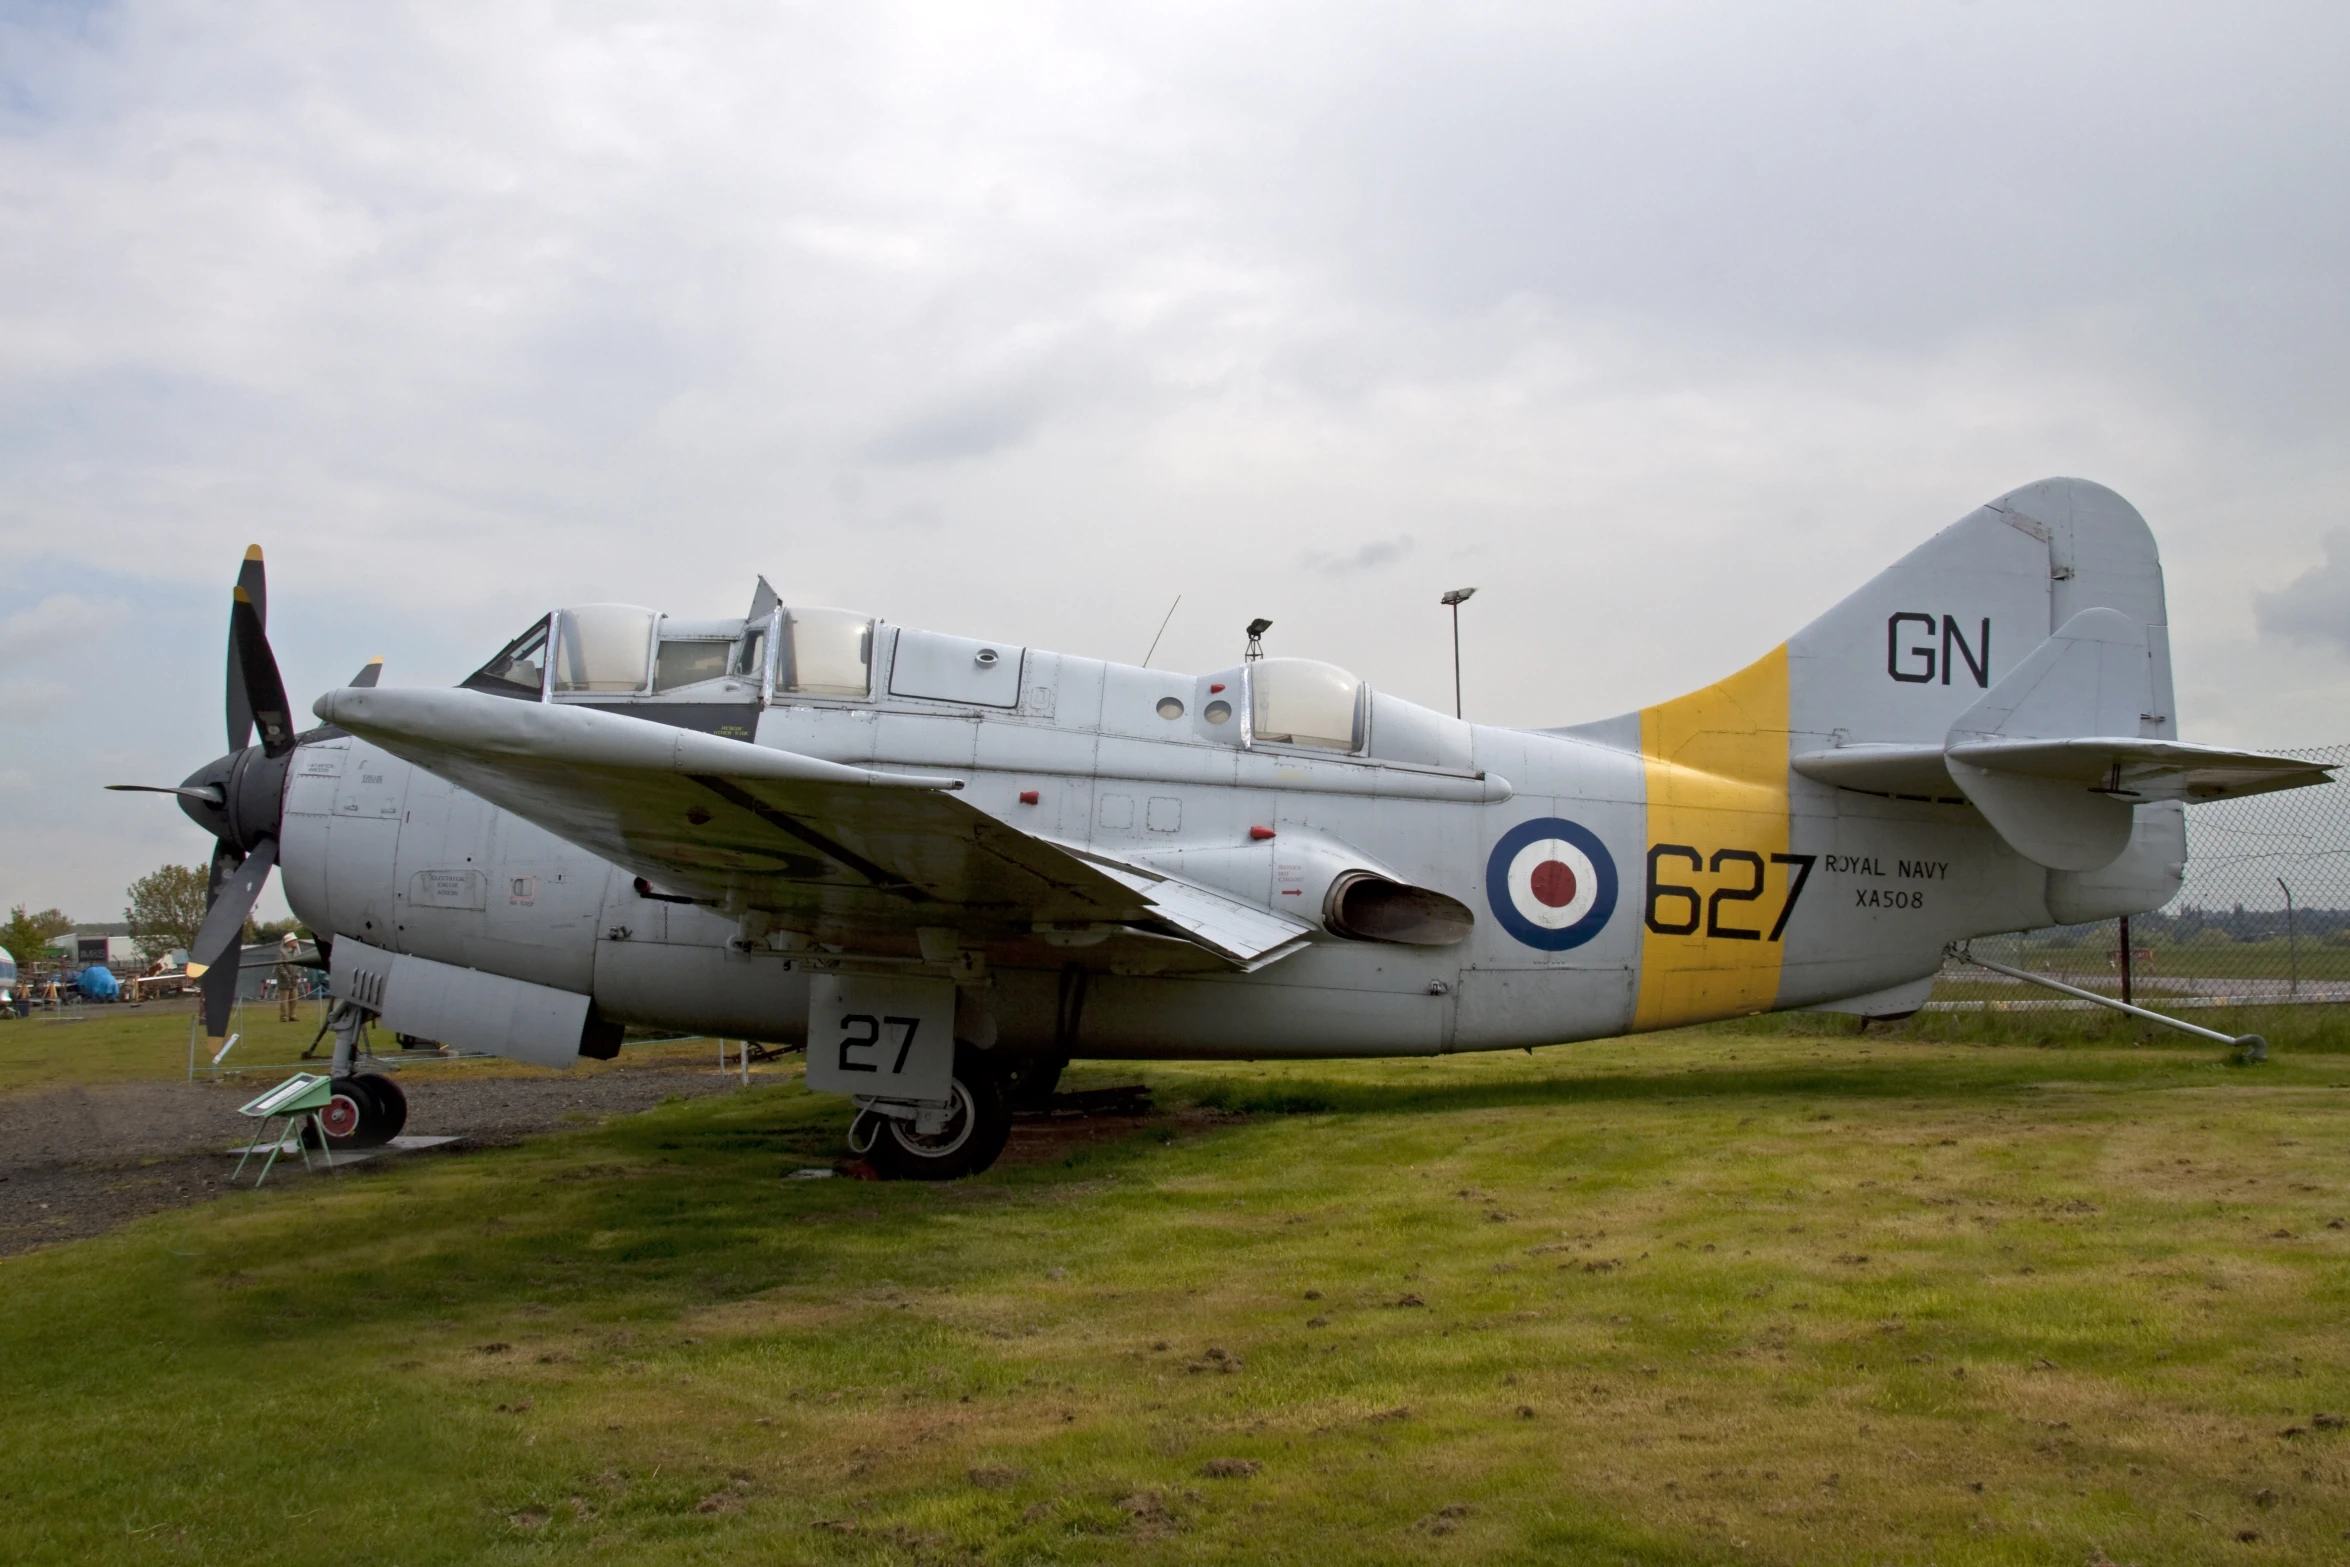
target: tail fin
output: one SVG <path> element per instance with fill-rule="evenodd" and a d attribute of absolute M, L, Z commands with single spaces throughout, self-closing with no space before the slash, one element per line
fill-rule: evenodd
<path fill-rule="evenodd" d="M 2143 629 L 2147 703 L 2120 733 L 2167 739 L 2176 738 L 2162 568 L 2154 539 L 2142 516 L 2116 493 L 2084 480 L 2058 478 L 2014 490 L 1947 527 L 1792 637 L 1788 643 L 1791 744 L 1796 752 L 1857 744 L 1942 745 L 1955 722 L 2073 617 L 2091 608 L 2115 611 Z"/>
<path fill-rule="evenodd" d="M 2051 911 L 2064 920 L 2157 907 L 2175 891 L 2186 853 L 2178 801 L 2225 797 L 2326 781 L 2324 770 L 2287 759 L 2178 741 L 2161 569 L 2153 538 L 2140 515 L 2116 494 L 2085 481 L 2053 479 L 2011 493 L 1940 533 L 1789 641 L 1791 761 L 1796 772 L 1839 787 L 1973 804 L 2011 847 L 2058 874 L 2048 885 Z"/>

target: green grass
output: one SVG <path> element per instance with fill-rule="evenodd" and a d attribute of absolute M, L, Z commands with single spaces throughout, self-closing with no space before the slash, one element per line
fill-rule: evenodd
<path fill-rule="evenodd" d="M 2133 965 L 2138 978 L 2149 980 L 2176 977 L 2228 978 L 2259 977 L 2284 978 L 2293 970 L 2304 980 L 2350 980 L 2350 946 L 2303 938 L 2296 948 L 2281 938 L 2256 942 L 2170 943 L 2154 946 Z M 2071 947 L 2033 943 L 2024 948 L 2021 966 L 2040 972 L 2096 974 L 2118 980 L 2113 945 L 2085 940 Z M 1987 941 L 1985 955 L 2012 962 Z"/>
<path fill-rule="evenodd" d="M 121 1082 L 183 1079 L 188 1075 L 194 1000 L 190 998 L 131 1004 L 93 1004 L 61 1021 L 39 1012 L 33 1018 L 0 1020 L 0 1095 Z M 331 1051 L 331 1036 L 319 1045 L 319 1056 L 306 1064 L 298 1058 L 318 1034 L 318 1004 L 304 1003 L 299 1022 L 279 1023 L 273 1003 L 250 1003 L 230 1030 L 242 1036 L 222 1063 L 221 1076 L 268 1084 L 303 1066 L 315 1071 Z M 716 1060 L 714 1041 L 692 1040 L 631 1047 L 626 1062 L 584 1062 L 575 1070 L 589 1073 L 621 1069 L 653 1059 Z M 459 1074 L 470 1076 L 537 1075 L 545 1071 L 494 1059 L 438 1061 L 425 1056 L 402 1060 L 402 1071 L 418 1075 Z M 201 1076 L 210 1077 L 210 1052 L 199 1038 L 195 1058 Z M 395 1045 L 387 1036 L 377 1042 L 389 1054 Z"/>
<path fill-rule="evenodd" d="M 2076 1032 L 2061 1047 L 1929 1037 L 1967 1022 L 1943 1013 L 1855 1037 L 1850 1019 L 1788 1018 L 1526 1054 L 1378 1063 L 1144 1068 L 1178 1116 L 1140 1133 L 1066 1147 L 949 1188 L 778 1179 L 837 1156 L 843 1113 L 789 1079 L 460 1159 L 421 1160 L 234 1197 L 0 1264 L 0 1558 L 13 1562 L 881 1562 L 1384 1561 L 1918 1563 L 2338 1561 L 2350 1546 L 2350 1431 L 2312 1423 L 2350 1406 L 2350 1181 L 2341 1138 L 2350 1074 L 2337 1043 L 2241 1070 L 2213 1047 Z"/>

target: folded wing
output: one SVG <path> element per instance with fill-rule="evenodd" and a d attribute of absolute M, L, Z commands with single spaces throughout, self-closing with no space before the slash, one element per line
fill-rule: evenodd
<path fill-rule="evenodd" d="M 880 951 L 913 945 L 918 927 L 949 927 L 971 942 L 1067 945 L 1079 961 L 1111 961 L 1130 939 L 1163 949 L 1169 935 L 1211 966 L 1257 967 L 1295 950 L 1308 931 L 1298 922 L 1183 881 L 1072 849 L 1014 828 L 960 799 L 958 778 L 850 766 L 587 708 L 514 702 L 474 692 L 345 688 L 319 698 L 317 715 L 677 894 L 729 909 L 767 910 L 790 928 Z M 1071 929 L 1126 937 L 1110 949 L 1049 938 Z M 1182 958 L 1158 951 L 1160 965 L 1184 966 Z"/>

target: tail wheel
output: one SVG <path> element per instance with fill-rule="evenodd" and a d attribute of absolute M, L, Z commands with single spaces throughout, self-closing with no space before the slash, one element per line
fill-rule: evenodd
<path fill-rule="evenodd" d="M 895 1179 L 950 1180 L 981 1173 L 991 1166 L 1003 1150 L 1010 1134 L 1011 1114 L 1001 1084 L 970 1052 L 958 1050 L 951 1104 L 944 1124 L 934 1133 L 920 1133 L 913 1122 L 869 1113 L 868 1119 L 877 1122 L 867 1157 L 885 1175 Z"/>

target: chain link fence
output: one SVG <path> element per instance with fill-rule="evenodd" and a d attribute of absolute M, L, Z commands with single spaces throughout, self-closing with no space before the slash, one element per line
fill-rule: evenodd
<path fill-rule="evenodd" d="M 2126 923 L 2128 982 L 2136 1002 L 2157 1008 L 2350 1002 L 2350 780 L 2188 807 L 2186 821 L 2189 855 L 2184 886 L 2171 903 L 2158 913 L 1975 940 L 1973 950 L 1983 957 L 2117 997 L 2123 992 Z M 1954 962 L 1936 984 L 1933 1005 L 1945 1006 L 1997 1001 L 2068 1006 L 2042 989 Z M 2350 769 L 2350 744 L 2283 751 L 2289 756 Z"/>

